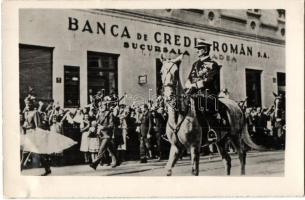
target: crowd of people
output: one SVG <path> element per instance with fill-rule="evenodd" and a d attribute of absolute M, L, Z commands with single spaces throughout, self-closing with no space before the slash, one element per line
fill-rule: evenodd
<path fill-rule="evenodd" d="M 165 127 L 167 119 L 167 112 L 160 96 L 155 103 L 151 101 L 139 106 L 133 105 L 129 106 L 120 103 L 120 99 L 115 94 L 107 95 L 103 95 L 101 91 L 95 95 L 90 97 L 90 104 L 82 108 L 74 108 L 64 109 L 54 102 L 46 103 L 40 101 L 36 102 L 35 97 L 30 95 L 34 102 L 35 108 L 38 112 L 40 116 L 40 128 L 65 135 L 77 142 L 77 144 L 61 153 L 54 154 L 52 159 L 53 165 L 60 165 L 86 163 L 91 163 L 91 167 L 96 168 L 98 164 L 105 165 L 111 165 L 114 167 L 126 160 L 140 160 L 141 163 L 146 163 L 148 159 L 156 159 L 160 160 L 166 156 L 167 147 L 166 140 L 162 140 L 163 134 L 165 134 Z M 24 134 L 24 111 L 20 111 L 20 123 L 22 134 Z"/>
<path fill-rule="evenodd" d="M 150 101 L 140 106 L 136 105 L 129 106 L 121 103 L 121 101 L 116 94 L 106 95 L 99 91 L 96 95 L 90 97 L 90 104 L 82 108 L 73 108 L 65 109 L 53 102 L 46 103 L 41 101 L 37 102 L 35 96 L 29 95 L 34 101 L 35 109 L 39 112 L 41 128 L 47 130 L 61 134 L 74 140 L 78 144 L 60 153 L 57 153 L 52 156 L 52 165 L 61 165 L 87 163 L 94 169 L 99 165 L 109 165 L 115 167 L 125 160 L 138 160 L 142 163 L 146 163 L 148 159 L 155 159 L 159 160 L 167 158 L 170 144 L 166 141 L 165 130 L 167 119 L 167 113 L 163 98 L 160 95 L 155 102 Z M 258 144 L 266 144 L 266 138 L 270 136 L 279 140 L 284 137 L 284 130 L 278 131 L 275 128 L 275 123 L 273 117 L 274 107 L 266 108 L 245 108 L 245 104 L 242 104 L 246 117 L 250 134 Z M 20 123 L 22 135 L 24 133 L 24 111 L 20 111 Z M 228 98 L 228 91 L 222 91 L 222 98 Z"/>
<path fill-rule="evenodd" d="M 280 118 L 275 118 L 274 115 L 275 110 L 274 106 L 272 106 L 268 108 L 254 107 L 247 108 L 245 113 L 246 115 L 248 126 L 248 130 L 252 138 L 259 144 L 270 147 L 277 147 L 284 148 L 285 142 L 285 115 Z"/>

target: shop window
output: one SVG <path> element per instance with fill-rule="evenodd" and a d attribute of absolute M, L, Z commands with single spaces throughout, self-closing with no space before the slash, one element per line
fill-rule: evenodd
<path fill-rule="evenodd" d="M 64 66 L 64 107 L 71 108 L 78 108 L 80 105 L 80 80 L 79 67 L 73 66 Z"/>
<path fill-rule="evenodd" d="M 118 79 L 117 64 L 118 66 L 118 56 L 119 55 L 115 54 L 92 52 L 91 51 L 87 53 L 88 81 L 88 101 L 90 95 L 94 95 L 99 91 L 103 91 L 103 93 L 107 95 L 113 93 L 117 93 Z"/>
<path fill-rule="evenodd" d="M 261 70 L 246 69 L 246 94 L 248 98 L 247 99 L 247 106 L 250 107 L 261 107 Z"/>
<path fill-rule="evenodd" d="M 25 106 L 24 105 L 24 98 L 29 94 L 29 90 L 32 90 L 33 95 L 35 95 L 37 99 L 46 102 L 52 101 L 52 64 L 53 48 L 47 47 L 20 44 L 19 47 L 19 90 L 21 107 Z"/>

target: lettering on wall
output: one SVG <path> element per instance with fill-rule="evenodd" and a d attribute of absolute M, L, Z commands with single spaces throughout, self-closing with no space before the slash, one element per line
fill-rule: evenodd
<path fill-rule="evenodd" d="M 113 24 L 109 24 L 105 22 L 92 22 L 88 20 L 80 20 L 74 17 L 68 17 L 68 31 L 77 31 L 88 34 L 95 34 L 103 36 L 109 36 L 118 39 L 122 39 L 122 46 L 126 49 L 137 49 L 142 51 L 170 53 L 180 54 L 184 52 L 186 48 L 193 48 L 196 43 L 196 38 L 192 38 L 186 35 L 172 34 L 165 32 L 156 31 L 148 34 L 138 32 L 133 35 L 129 28 L 125 25 Z M 259 50 L 255 52 L 252 47 L 241 43 L 236 44 L 228 42 L 212 41 L 211 51 L 215 53 L 213 56 L 214 59 L 225 60 L 229 61 L 236 62 L 236 56 L 246 56 L 251 57 L 255 56 L 258 58 L 269 59 L 269 55 L 265 52 Z M 185 54 L 189 54 L 187 50 Z"/>

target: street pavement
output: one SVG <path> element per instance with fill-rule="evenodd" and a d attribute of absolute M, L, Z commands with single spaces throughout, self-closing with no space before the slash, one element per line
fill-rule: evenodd
<path fill-rule="evenodd" d="M 52 172 L 51 176 L 163 176 L 167 173 L 164 168 L 167 160 L 163 160 L 159 162 L 156 160 L 149 160 L 148 163 L 142 164 L 137 161 L 130 161 L 124 162 L 119 166 L 115 168 L 111 168 L 110 166 L 98 166 L 96 171 L 91 168 L 87 165 L 78 165 L 58 167 L 52 167 Z M 266 151 L 264 152 L 248 152 L 247 157 L 246 172 L 246 176 L 284 176 L 284 163 L 285 151 Z M 224 165 L 220 157 L 216 154 L 212 155 L 206 156 L 201 156 L 200 161 L 200 176 L 224 176 L 225 174 Z M 173 176 L 191 176 L 191 164 L 190 157 L 187 156 L 178 162 L 173 170 Z M 240 166 L 238 157 L 236 154 L 232 154 L 232 165 L 231 176 L 240 176 Z M 39 168 L 27 169 L 22 171 L 22 175 L 39 175 L 43 173 L 45 169 Z"/>

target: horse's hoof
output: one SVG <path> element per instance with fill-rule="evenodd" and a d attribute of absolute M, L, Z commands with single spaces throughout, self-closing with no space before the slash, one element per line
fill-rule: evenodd
<path fill-rule="evenodd" d="M 168 170 L 166 176 L 171 176 L 172 174 L 172 170 Z"/>

